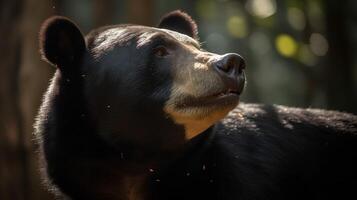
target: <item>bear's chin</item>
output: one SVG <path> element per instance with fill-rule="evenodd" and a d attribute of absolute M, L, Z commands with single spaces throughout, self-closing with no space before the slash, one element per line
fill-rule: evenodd
<path fill-rule="evenodd" d="M 163 109 L 168 115 L 176 124 L 183 125 L 185 129 L 185 139 L 189 140 L 203 132 L 220 120 L 222 119 L 232 110 L 239 104 L 239 98 L 237 95 L 233 95 L 228 95 L 222 96 L 218 96 L 215 98 L 201 101 L 201 103 L 195 102 L 195 104 L 185 104 L 181 106 L 176 107 L 172 106 L 167 106 Z"/>
<path fill-rule="evenodd" d="M 183 104 L 186 109 L 192 107 L 199 108 L 197 109 L 201 108 L 204 110 L 211 110 L 216 111 L 214 110 L 224 109 L 224 111 L 226 107 L 230 107 L 234 105 L 232 109 L 239 104 L 239 95 L 235 93 L 220 93 L 214 95 L 197 98 L 193 101 L 188 102 Z M 177 106 L 181 107 L 181 104 Z"/>

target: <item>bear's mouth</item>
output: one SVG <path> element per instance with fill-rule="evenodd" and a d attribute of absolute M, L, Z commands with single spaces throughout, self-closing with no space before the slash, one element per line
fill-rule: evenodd
<path fill-rule="evenodd" d="M 233 89 L 227 89 L 227 90 L 211 95 L 210 96 L 214 98 L 214 97 L 219 98 L 224 98 L 230 96 L 235 96 L 240 97 L 238 96 L 242 93 L 237 90 Z"/>
<path fill-rule="evenodd" d="M 238 77 L 238 79 L 234 82 L 229 82 L 224 85 L 226 85 L 224 89 L 223 89 L 218 92 L 213 92 L 213 94 L 206 96 L 206 99 L 218 99 L 235 98 L 239 98 L 244 89 L 245 84 L 245 80 L 244 73 L 242 73 L 242 75 Z"/>
<path fill-rule="evenodd" d="M 230 88 L 222 90 L 221 91 L 212 93 L 201 97 L 197 97 L 193 98 L 193 97 L 186 99 L 185 103 L 179 104 L 178 107 L 186 107 L 184 108 L 191 107 L 208 107 L 215 106 L 213 107 L 220 106 L 226 106 L 234 104 L 236 104 L 239 102 L 240 92 L 237 90 Z"/>
<path fill-rule="evenodd" d="M 230 107 L 234 105 L 236 106 L 239 102 L 239 98 L 243 91 L 245 86 L 245 77 L 243 72 L 236 80 L 228 82 L 220 83 L 221 87 L 214 89 L 216 90 L 207 91 L 206 94 L 198 97 L 195 97 L 190 95 L 183 97 L 184 101 L 175 105 L 179 108 L 187 108 L 191 107 L 202 108 L 213 107 L 217 108 Z"/>
<path fill-rule="evenodd" d="M 230 102 L 234 103 L 238 101 L 241 93 L 241 91 L 231 88 L 229 88 L 222 91 L 214 93 L 211 95 L 209 95 L 201 99 L 202 103 L 206 103 L 211 104 L 209 103 L 218 104 L 222 103 L 226 104 L 229 104 Z"/>

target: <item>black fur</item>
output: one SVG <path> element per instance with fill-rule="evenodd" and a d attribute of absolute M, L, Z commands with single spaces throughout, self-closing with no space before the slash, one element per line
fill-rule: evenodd
<path fill-rule="evenodd" d="M 155 185 L 154 199 L 222 199 L 226 200 L 245 199 L 265 199 L 294 199 L 352 199 L 357 198 L 353 191 L 356 185 L 357 175 L 356 169 L 357 165 L 357 117 L 349 114 L 336 112 L 311 109 L 307 110 L 277 106 L 242 104 L 219 123 L 207 131 L 207 135 L 212 134 L 211 139 L 201 135 L 203 143 L 181 160 L 179 160 L 161 176 L 161 181 Z"/>
<path fill-rule="evenodd" d="M 79 31 L 70 21 L 59 18 L 46 21 L 42 32 L 42 50 L 48 61 L 66 68 L 59 67 L 45 96 L 36 125 L 36 137 L 46 180 L 58 194 L 76 200 L 108 200 L 113 199 L 136 200 L 195 200 L 199 199 L 212 200 L 247 200 L 356 199 L 355 188 L 357 181 L 357 117 L 350 114 L 321 110 L 289 108 L 281 106 L 242 104 L 234 110 L 225 118 L 191 140 L 185 141 L 183 127 L 174 123 L 162 109 L 170 97 L 173 85 L 173 62 L 181 62 L 174 57 L 162 58 L 155 58 L 153 51 L 157 45 L 164 45 L 163 41 L 169 39 L 173 49 L 180 49 L 180 44 L 162 32 L 140 48 L 134 43 L 143 34 L 158 31 L 149 27 L 125 25 L 101 28 L 86 36 L 87 48 Z M 62 28 L 72 43 L 65 43 L 64 48 L 56 42 L 63 40 L 57 34 Z M 70 45 L 75 52 L 66 53 Z M 98 35 L 109 30 L 113 31 L 103 36 Z M 76 58 L 74 62 L 70 59 L 71 55 Z M 101 42 L 111 39 L 107 44 Z"/>

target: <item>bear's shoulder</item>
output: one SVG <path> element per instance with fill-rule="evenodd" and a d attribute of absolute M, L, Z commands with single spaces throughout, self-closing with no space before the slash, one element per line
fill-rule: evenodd
<path fill-rule="evenodd" d="M 352 181 L 356 174 L 353 169 L 357 166 L 357 154 L 354 150 L 357 144 L 357 116 L 343 112 L 296 108 L 274 105 L 250 104 L 241 104 L 219 123 L 214 127 L 214 138 L 211 143 L 210 150 L 207 155 L 213 168 L 212 173 L 217 185 L 225 185 L 224 192 L 240 199 L 246 195 L 255 199 L 266 199 L 267 194 L 275 196 L 277 200 L 291 197 L 290 199 L 305 199 L 317 194 L 315 190 L 308 191 L 301 193 L 302 184 L 307 188 L 316 188 L 327 183 L 331 183 L 328 177 L 343 177 L 345 182 Z M 330 200 L 329 195 L 334 196 L 348 191 L 342 185 L 334 188 L 329 185 L 327 191 L 323 196 Z M 291 194 L 297 194 L 293 198 Z"/>
<path fill-rule="evenodd" d="M 343 112 L 326 110 L 309 108 L 306 109 L 290 107 L 278 105 L 252 104 L 246 104 L 242 103 L 228 114 L 221 122 L 221 130 L 230 132 L 239 131 L 259 131 L 263 132 L 266 130 L 275 129 L 291 131 L 295 130 L 307 130 L 311 128 L 322 131 L 327 130 L 331 132 L 345 132 L 355 134 L 357 133 L 357 116 L 352 114 Z"/>

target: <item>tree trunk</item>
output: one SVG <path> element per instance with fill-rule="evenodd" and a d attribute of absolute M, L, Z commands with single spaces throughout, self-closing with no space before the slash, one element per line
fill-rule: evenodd
<path fill-rule="evenodd" d="M 21 56 L 22 64 L 18 75 L 19 77 L 19 105 L 20 107 L 22 120 L 23 140 L 24 149 L 25 167 L 26 178 L 24 181 L 27 189 L 26 199 L 52 199 L 41 183 L 41 178 L 39 172 L 38 160 L 34 146 L 32 132 L 33 134 L 33 126 L 43 94 L 48 85 L 50 77 L 53 73 L 54 67 L 50 66 L 41 60 L 38 48 L 38 33 L 42 22 L 53 13 L 54 8 L 56 8 L 54 1 L 42 0 L 26 0 L 24 4 L 24 11 L 21 30 L 23 41 L 23 46 L 21 52 L 22 58 Z"/>
<path fill-rule="evenodd" d="M 128 11 L 127 15 L 129 16 L 128 22 L 136 24 L 144 25 L 153 26 L 155 25 L 153 21 L 154 13 L 154 1 L 152 0 L 129 0 L 131 1 L 127 1 Z"/>
<path fill-rule="evenodd" d="M 95 0 L 93 3 L 93 11 L 94 27 L 97 27 L 107 25 L 111 25 L 113 21 L 115 14 L 116 9 L 114 0 L 104 0 L 106 1 L 100 0 Z"/>
<path fill-rule="evenodd" d="M 1 58 L 0 67 L 0 199 L 5 200 L 30 199 L 50 199 L 48 193 L 44 191 L 44 187 L 40 183 L 40 176 L 32 141 L 33 124 L 42 96 L 44 89 L 48 84 L 50 68 L 41 61 L 38 49 L 38 33 L 40 24 L 51 12 L 52 5 L 46 0 L 14 0 L 10 1 L 0 1 L 0 35 L 7 38 L 0 40 L 0 54 Z"/>
<path fill-rule="evenodd" d="M 0 64 L 0 137 L 0 199 L 24 199 L 25 191 L 26 189 L 23 180 L 25 176 L 23 165 L 25 160 L 21 153 L 23 150 L 22 139 L 21 118 L 19 114 L 18 98 L 19 94 L 18 87 L 18 73 L 20 68 L 21 48 L 21 38 L 18 24 L 21 19 L 21 0 L 15 0 L 11 1 L 0 1 L 0 11 L 1 15 L 0 22 L 0 35 L 4 37 L 0 42 L 0 55 L 2 56 Z"/>
<path fill-rule="evenodd" d="M 357 113 L 357 109 L 356 88 L 354 88 L 353 79 L 353 64 L 354 60 L 353 49 L 353 44 L 351 40 L 353 31 L 349 29 L 349 24 L 351 19 L 350 0 L 343 3 L 332 0 L 325 1 L 326 11 L 327 33 L 330 48 L 327 56 L 329 60 L 325 70 L 325 81 L 327 101 L 328 107 L 331 109 L 335 109 Z"/>

